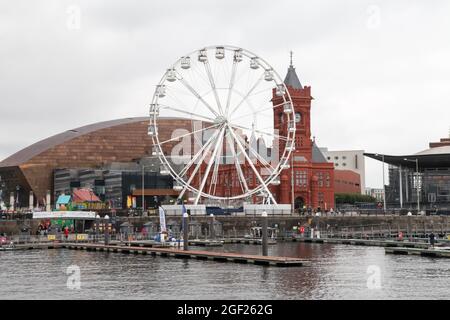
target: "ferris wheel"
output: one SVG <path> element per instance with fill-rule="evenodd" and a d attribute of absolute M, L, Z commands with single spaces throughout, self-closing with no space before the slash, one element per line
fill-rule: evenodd
<path fill-rule="evenodd" d="M 169 67 L 156 87 L 150 107 L 150 118 L 148 133 L 153 142 L 153 154 L 158 156 L 166 172 L 172 176 L 175 190 L 179 191 L 179 199 L 191 195 L 191 201 L 197 205 L 202 198 L 208 201 L 249 199 L 253 197 L 263 197 L 267 202 L 277 204 L 270 190 L 281 182 L 278 177 L 281 171 L 289 167 L 288 160 L 294 148 L 295 128 L 293 104 L 289 93 L 281 78 L 267 62 L 258 56 L 244 49 L 230 46 L 209 46 L 183 56 Z M 164 119 L 174 119 L 179 118 L 185 120 L 183 128 L 173 128 L 170 137 L 161 135 L 161 130 L 168 131 L 162 125 Z M 183 147 L 181 152 L 171 152 L 174 143 L 180 143 Z"/>

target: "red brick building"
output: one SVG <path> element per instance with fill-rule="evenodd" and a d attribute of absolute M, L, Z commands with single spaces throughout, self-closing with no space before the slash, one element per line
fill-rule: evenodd
<path fill-rule="evenodd" d="M 335 170 L 334 175 L 335 178 L 334 183 L 335 181 L 334 189 L 335 193 L 348 193 L 361 194 L 361 179 L 359 174 L 353 171 L 349 170 Z"/>
<path fill-rule="evenodd" d="M 280 176 L 280 184 L 276 186 L 272 184 L 269 188 L 278 204 L 293 204 L 296 209 L 305 207 L 318 208 L 328 210 L 334 207 L 334 164 L 328 162 L 323 154 L 311 138 L 311 102 L 313 98 L 311 94 L 311 87 L 302 86 L 293 66 L 291 64 L 284 81 L 290 93 L 295 113 L 296 132 L 295 137 L 295 150 L 291 153 L 290 168 L 283 170 Z M 226 197 L 238 195 L 242 193 L 236 172 L 233 165 L 224 166 L 219 173 L 216 195 Z M 287 136 L 288 127 L 284 122 L 288 120 L 283 110 L 283 98 L 277 95 L 273 89 L 272 104 L 278 107 L 274 107 L 274 128 L 278 130 L 281 136 Z M 243 170 L 249 188 L 253 188 L 259 185 L 257 178 L 249 164 L 245 164 Z M 198 188 L 200 184 L 200 178 L 195 178 L 192 184 Z M 252 201 L 257 203 L 263 201 L 259 196 L 253 196 Z M 284 149 L 285 141 L 280 140 L 280 154 Z M 206 191 L 210 186 L 212 179 L 208 179 L 205 185 Z M 260 171 L 262 164 L 256 163 L 255 167 Z M 205 172 L 206 164 L 199 171 Z"/>
<path fill-rule="evenodd" d="M 311 138 L 311 102 L 313 98 L 311 95 L 311 87 L 307 86 L 302 86 L 292 64 L 291 63 L 284 81 L 290 93 L 295 112 L 296 133 L 295 138 L 295 149 L 292 153 L 290 162 L 291 167 L 282 171 L 280 179 L 281 183 L 276 189 L 276 199 L 281 203 L 293 203 L 296 209 L 309 206 L 313 208 L 319 207 L 326 210 L 334 207 L 334 167 L 332 163 L 328 163 L 326 159 L 315 143 Z M 280 126 L 285 116 L 280 106 L 274 109 L 275 115 L 274 119 L 275 123 L 275 128 L 282 130 L 286 130 L 286 126 Z M 280 104 L 280 97 L 273 95 L 273 105 Z"/>

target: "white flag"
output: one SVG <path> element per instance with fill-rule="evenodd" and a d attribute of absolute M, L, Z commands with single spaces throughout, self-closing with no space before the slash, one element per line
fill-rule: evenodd
<path fill-rule="evenodd" d="M 163 208 L 161 207 L 159 207 L 160 224 L 161 232 L 165 232 L 166 231 L 166 227 L 165 212 Z"/>

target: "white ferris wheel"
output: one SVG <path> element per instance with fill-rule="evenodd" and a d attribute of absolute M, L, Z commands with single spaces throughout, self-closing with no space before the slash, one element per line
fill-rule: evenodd
<path fill-rule="evenodd" d="M 262 58 L 244 49 L 230 46 L 210 46 L 192 52 L 181 57 L 166 71 L 155 90 L 150 108 L 150 119 L 148 133 L 153 142 L 153 154 L 158 156 L 164 168 L 174 178 L 174 189 L 179 191 L 179 199 L 189 195 L 194 204 L 198 204 L 202 198 L 206 201 L 210 201 L 249 199 L 253 196 L 263 197 L 268 202 L 276 203 L 270 190 L 272 186 L 280 183 L 278 176 L 282 170 L 289 167 L 288 161 L 294 146 L 295 133 L 294 112 L 290 94 L 277 72 Z M 170 128 L 174 131 L 170 137 L 161 135 L 163 119 L 183 118 L 189 125 L 178 128 Z M 168 154 L 167 146 L 182 142 L 186 145 L 181 154 Z M 279 127 L 275 128 L 274 117 L 279 117 Z M 275 108 L 281 111 L 274 115 Z"/>

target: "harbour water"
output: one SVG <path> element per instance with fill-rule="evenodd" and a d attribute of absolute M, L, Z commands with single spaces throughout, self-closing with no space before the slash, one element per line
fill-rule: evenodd
<path fill-rule="evenodd" d="M 215 299 L 435 299 L 447 299 L 450 293 L 450 262 L 446 259 L 412 256 L 385 255 L 384 248 L 343 245 L 299 243 L 285 242 L 270 246 L 269 255 L 300 257 L 311 261 L 311 266 L 282 268 L 230 263 L 157 257 L 116 253 L 78 251 L 61 249 L 0 252 L 0 299 Z M 232 244 L 205 250 L 239 252 L 257 254 L 261 252 L 261 246 Z M 81 289 L 68 289 L 67 284 L 67 268 L 74 265 L 80 268 Z M 379 286 L 372 286 L 370 279 L 379 274 Z"/>

